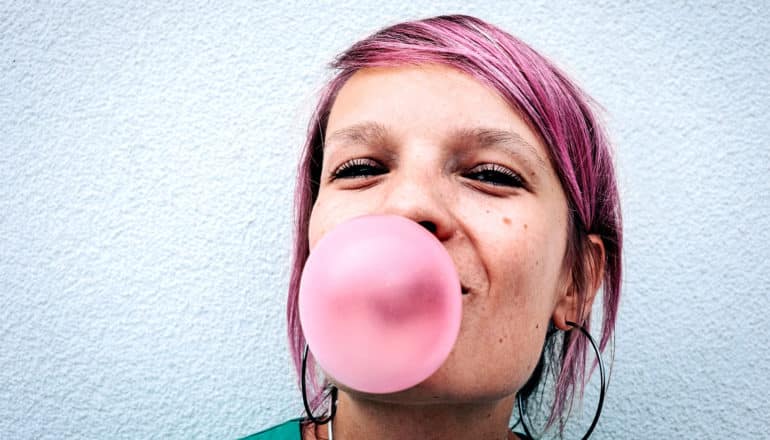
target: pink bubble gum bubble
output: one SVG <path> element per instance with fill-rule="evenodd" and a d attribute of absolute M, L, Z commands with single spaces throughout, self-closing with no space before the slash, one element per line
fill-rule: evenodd
<path fill-rule="evenodd" d="M 452 259 L 438 240 L 419 224 L 400 216 L 362 216 L 345 222 L 323 236 L 312 250 L 303 270 L 299 294 L 299 314 L 302 327 L 310 349 L 323 370 L 336 381 L 358 391 L 381 394 L 405 390 L 418 384 L 433 374 L 447 358 L 458 336 L 462 311 L 461 286 Z"/>

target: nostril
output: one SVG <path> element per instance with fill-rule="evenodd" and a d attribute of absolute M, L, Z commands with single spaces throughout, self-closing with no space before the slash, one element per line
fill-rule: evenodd
<path fill-rule="evenodd" d="M 422 221 L 418 223 L 421 225 L 433 234 L 435 234 L 437 230 L 437 227 L 435 223 L 428 221 Z"/>

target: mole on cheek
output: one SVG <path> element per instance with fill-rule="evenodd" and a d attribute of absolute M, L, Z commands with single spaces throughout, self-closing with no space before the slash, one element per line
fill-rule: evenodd
<path fill-rule="evenodd" d="M 503 217 L 503 219 L 502 219 L 504 224 L 509 225 L 511 224 L 511 219 L 507 217 Z"/>

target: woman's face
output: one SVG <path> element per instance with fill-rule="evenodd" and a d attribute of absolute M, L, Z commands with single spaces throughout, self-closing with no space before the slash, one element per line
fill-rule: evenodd
<path fill-rule="evenodd" d="M 463 288 L 463 315 L 459 337 L 447 361 L 433 376 L 415 388 L 389 396 L 367 396 L 374 399 L 435 402 L 483 401 L 512 396 L 527 380 L 537 363 L 550 319 L 563 320 L 570 303 L 565 291 L 563 264 L 567 239 L 567 202 L 542 141 L 496 92 L 469 76 L 446 66 L 425 65 L 417 67 L 361 69 L 342 87 L 331 110 L 326 133 L 319 192 L 310 217 L 309 240 L 311 250 L 324 234 L 347 219 L 366 214 L 397 214 L 426 225 L 443 244 L 455 263 Z"/>

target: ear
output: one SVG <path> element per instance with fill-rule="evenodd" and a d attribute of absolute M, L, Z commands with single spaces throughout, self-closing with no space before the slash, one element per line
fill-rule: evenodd
<path fill-rule="evenodd" d="M 554 325 L 561 330 L 568 330 L 573 327 L 566 322 L 573 322 L 581 325 L 590 314 L 593 302 L 600 287 L 604 276 L 605 248 L 602 240 L 597 234 L 589 234 L 585 243 L 581 248 L 581 255 L 576 256 L 581 260 L 570 268 L 567 278 L 566 287 L 554 310 L 552 318 Z"/>

